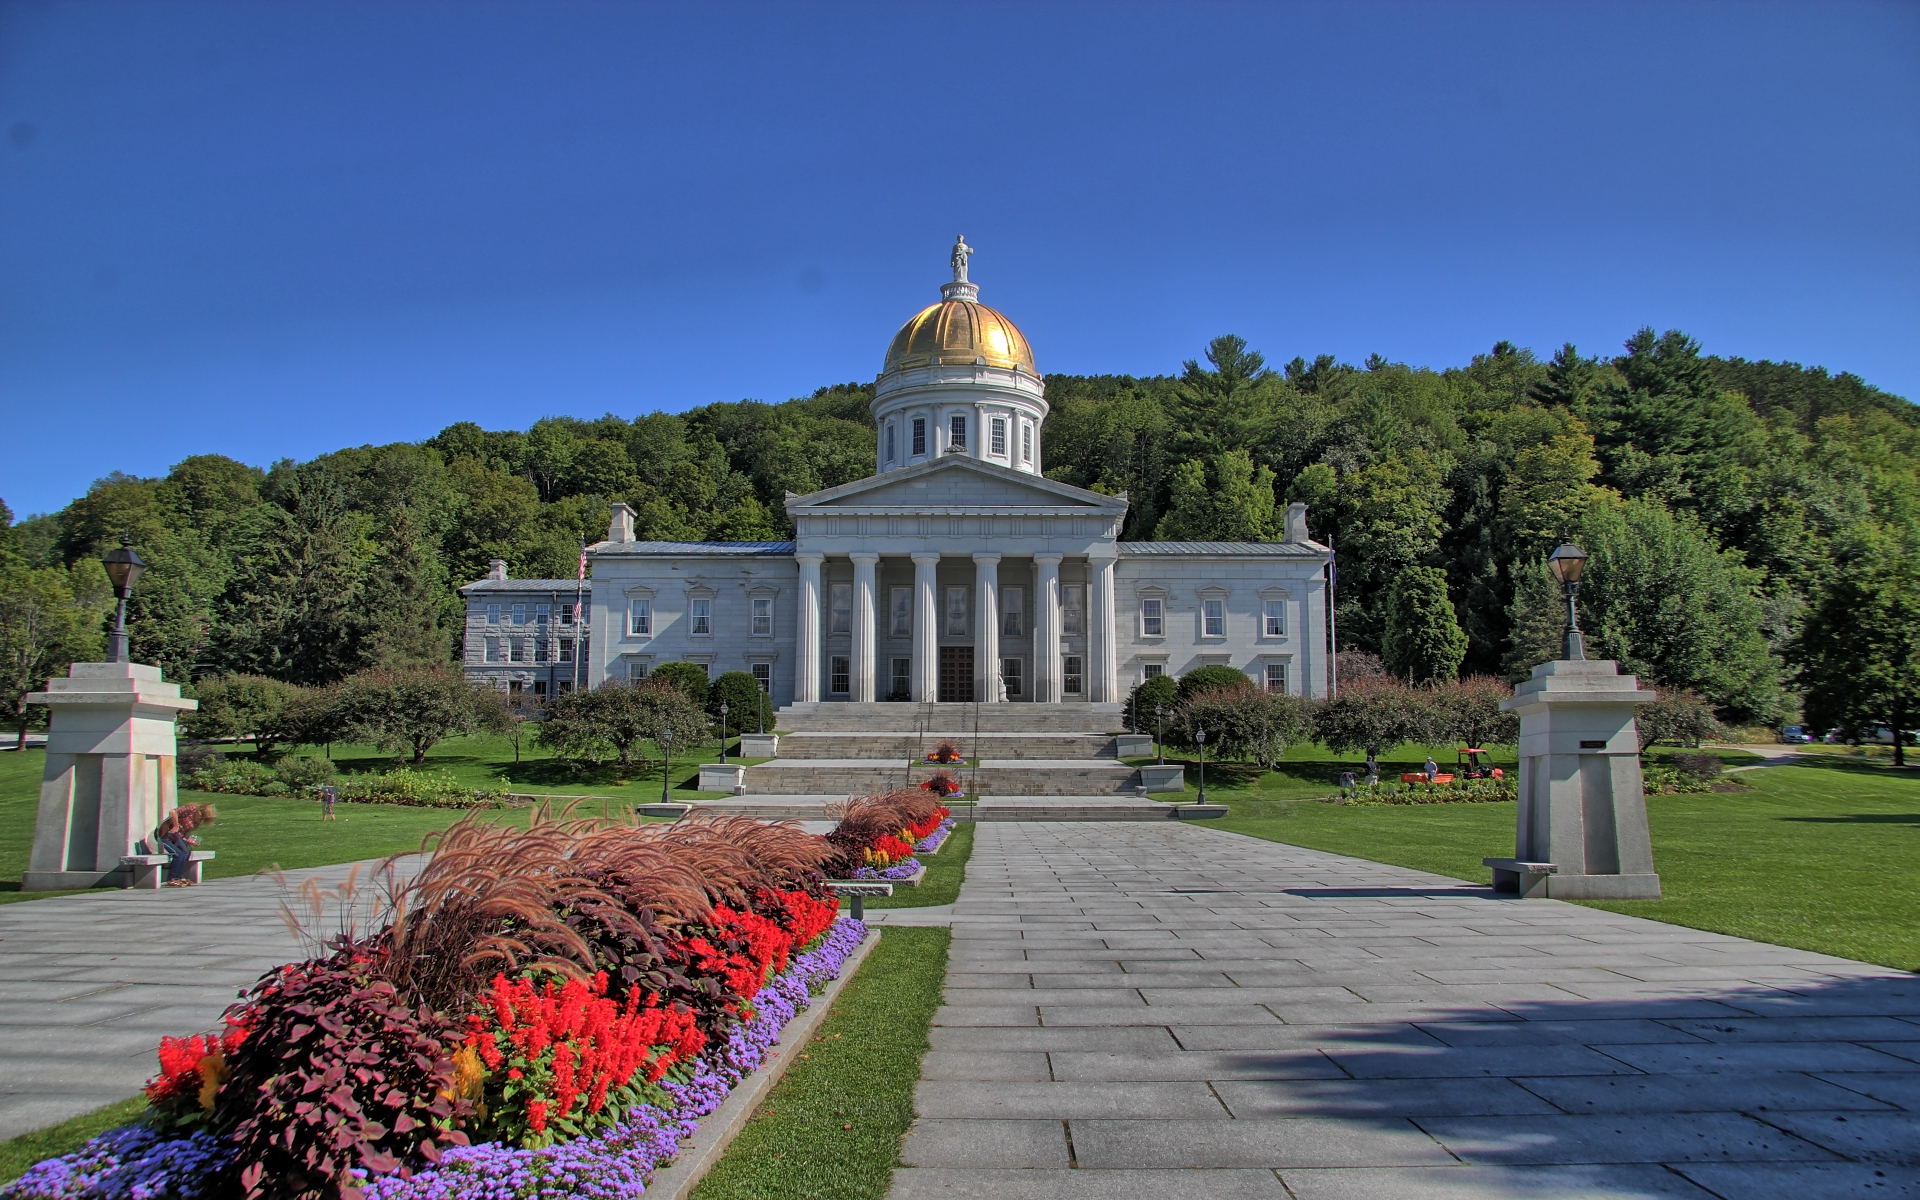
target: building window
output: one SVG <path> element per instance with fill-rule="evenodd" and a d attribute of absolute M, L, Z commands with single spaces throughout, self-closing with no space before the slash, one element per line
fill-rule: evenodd
<path fill-rule="evenodd" d="M 549 622 L 551 610 L 549 605 L 545 603 L 536 604 L 534 611 L 536 624 L 544 625 Z"/>
<path fill-rule="evenodd" d="M 526 625 L 527 607 L 524 603 L 512 604 L 511 614 L 513 625 Z"/>
<path fill-rule="evenodd" d="M 574 639 L 567 637 L 561 637 L 558 643 L 558 661 L 562 663 L 570 663 L 574 661 Z"/>
<path fill-rule="evenodd" d="M 968 632 L 968 587 L 949 587 L 946 591 L 946 635 L 951 636 L 966 636 Z"/>
<path fill-rule="evenodd" d="M 1165 672 L 1164 664 L 1158 663 L 1145 663 L 1142 669 L 1142 677 L 1143 681 L 1163 676 Z"/>
<path fill-rule="evenodd" d="M 1078 695 L 1082 693 L 1083 661 L 1081 657 L 1069 655 L 1063 658 L 1063 693 L 1069 695 Z"/>
<path fill-rule="evenodd" d="M 574 619 L 576 606 L 572 604 L 564 604 L 559 606 L 559 615 L 558 619 L 561 626 L 569 626 L 575 623 Z"/>
<path fill-rule="evenodd" d="M 829 588 L 830 623 L 829 634 L 849 634 L 851 630 L 852 585 L 848 583 L 833 583 Z"/>
<path fill-rule="evenodd" d="M 830 691 L 834 694 L 846 694 L 850 692 L 850 656 L 832 656 L 830 661 L 831 665 L 830 678 Z"/>
<path fill-rule="evenodd" d="M 524 683 L 519 680 L 511 680 L 508 684 L 508 692 L 511 702 L 517 704 L 521 701 L 524 691 Z"/>
<path fill-rule="evenodd" d="M 635 599 L 630 602 L 630 631 L 632 635 L 651 636 L 651 600 Z"/>
<path fill-rule="evenodd" d="M 955 447 L 962 448 L 967 447 L 967 417 L 960 415 L 955 415 L 950 418 L 950 444 Z"/>
<path fill-rule="evenodd" d="M 698 662 L 693 665 L 698 665 L 709 679 L 711 678 L 711 664 L 707 662 Z"/>
<path fill-rule="evenodd" d="M 488 625 L 497 625 L 500 623 L 501 611 L 501 605 L 496 603 L 487 605 L 487 615 L 486 620 Z"/>
<path fill-rule="evenodd" d="M 691 627 L 689 632 L 693 636 L 708 636 L 712 635 L 711 620 L 711 600 L 706 598 L 692 598 L 690 602 L 690 611 Z"/>
<path fill-rule="evenodd" d="M 1264 635 L 1268 637 L 1280 637 L 1285 635 L 1285 601 L 1273 600 L 1264 603 Z"/>
<path fill-rule="evenodd" d="M 911 603 L 911 589 L 906 587 L 895 587 L 890 590 L 891 636 L 895 638 L 911 637 L 912 608 Z"/>
<path fill-rule="evenodd" d="M 1158 598 L 1144 598 L 1141 602 L 1141 628 L 1142 636 L 1151 637 L 1164 637 L 1164 601 Z"/>
<path fill-rule="evenodd" d="M 1022 422 L 1023 453 L 1023 460 L 1028 463 L 1033 463 L 1033 427 L 1031 423 Z"/>
<path fill-rule="evenodd" d="M 502 661 L 501 640 L 497 637 L 486 637 L 484 641 L 483 661 L 489 663 L 497 663 Z"/>
<path fill-rule="evenodd" d="M 990 423 L 991 436 L 990 434 L 991 454 L 996 457 L 1007 457 L 1007 420 L 1002 417 L 993 417 Z"/>
<path fill-rule="evenodd" d="M 534 662 L 539 663 L 549 662 L 550 648 L 549 640 L 543 636 L 533 638 L 534 652 Z"/>
<path fill-rule="evenodd" d="M 1286 665 L 1279 663 L 1270 663 L 1265 666 L 1265 690 L 1271 694 L 1283 694 L 1287 693 Z"/>
<path fill-rule="evenodd" d="M 1202 616 L 1203 622 L 1202 635 L 1206 637 L 1225 637 L 1224 601 L 1219 599 L 1203 599 L 1202 604 Z"/>
<path fill-rule="evenodd" d="M 647 662 L 634 660 L 630 660 L 627 665 L 627 676 L 630 682 L 639 682 L 645 680 L 650 675 L 650 667 Z"/>
<path fill-rule="evenodd" d="M 1063 636 L 1081 636 L 1084 632 L 1085 598 L 1084 585 L 1073 584 L 1061 586 L 1062 602 L 1062 627 L 1061 632 Z"/>
<path fill-rule="evenodd" d="M 1002 663 L 1002 678 L 1006 697 L 1011 698 L 1022 696 L 1022 660 L 1018 658 L 1003 658 Z"/>
<path fill-rule="evenodd" d="M 894 656 L 891 660 L 891 695 L 905 698 L 911 694 L 911 658 Z"/>
<path fill-rule="evenodd" d="M 533 686 L 533 693 L 537 700 L 545 699 L 547 693 L 547 685 L 545 681 L 534 681 Z"/>
<path fill-rule="evenodd" d="M 557 687 L 558 694 L 563 695 L 569 694 L 573 689 L 572 681 L 563 680 L 558 682 Z"/>
<path fill-rule="evenodd" d="M 509 662 L 522 663 L 527 661 L 527 639 L 519 637 L 508 637 Z"/>
<path fill-rule="evenodd" d="M 770 663 L 761 662 L 751 664 L 751 672 L 754 678 L 759 685 L 763 695 L 770 695 L 772 668 Z"/>
<path fill-rule="evenodd" d="M 1002 623 L 1001 633 L 1006 636 L 1024 636 L 1024 589 L 1019 587 L 1008 587 L 1001 590 L 1002 608 Z"/>
<path fill-rule="evenodd" d="M 890 421 L 886 427 L 886 440 L 885 461 L 890 464 L 894 462 L 896 457 L 896 426 Z"/>
<path fill-rule="evenodd" d="M 927 423 L 925 417 L 916 417 L 912 419 L 911 453 L 916 456 L 921 456 L 927 454 Z"/>

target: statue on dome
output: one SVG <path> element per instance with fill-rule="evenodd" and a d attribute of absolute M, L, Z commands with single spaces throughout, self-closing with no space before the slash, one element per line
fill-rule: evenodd
<path fill-rule="evenodd" d="M 968 259 L 975 250 L 965 243 L 963 234 L 957 236 L 950 260 L 955 282 L 963 283 L 968 282 Z"/>

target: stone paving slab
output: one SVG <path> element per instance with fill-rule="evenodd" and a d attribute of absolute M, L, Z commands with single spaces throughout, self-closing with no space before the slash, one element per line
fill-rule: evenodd
<path fill-rule="evenodd" d="M 982 824 L 959 900 L 917 919 L 950 925 L 955 934 L 944 1002 L 935 1019 L 894 1200 L 928 1197 L 1429 1200 L 1501 1197 L 1821 1200 L 1844 1195 L 1920 1196 L 1920 978 L 1877 966 L 1545 900 L 1518 901 L 1451 879 L 1180 824 Z"/>
<path fill-rule="evenodd" d="M 160 1037 L 215 1029 L 225 1008 L 263 972 L 302 955 L 302 947 L 278 915 L 282 886 L 269 876 L 210 881 L 192 889 L 111 890 L 0 905 L 0 1062 L 0 1141 L 135 1095 L 157 1068 L 155 1053 Z M 329 887 L 346 880 L 354 865 L 287 873 L 287 885 L 296 888 L 312 877 Z"/>

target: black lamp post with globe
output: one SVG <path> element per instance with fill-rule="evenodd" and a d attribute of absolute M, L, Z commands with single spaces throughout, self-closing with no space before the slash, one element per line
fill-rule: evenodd
<path fill-rule="evenodd" d="M 1206 734 L 1204 728 L 1196 729 L 1196 737 L 1199 753 L 1199 784 L 1198 803 L 1206 804 L 1205 789 L 1205 754 Z"/>
<path fill-rule="evenodd" d="M 1156 720 L 1156 751 L 1157 765 L 1164 765 L 1163 705 L 1156 703 L 1154 709 Z"/>
<path fill-rule="evenodd" d="M 102 561 L 118 599 L 115 626 L 109 637 L 108 658 L 111 663 L 130 663 L 126 622 L 127 604 L 135 584 L 147 563 L 131 548 L 131 535 L 123 535 L 122 545 L 104 555 Z"/>
<path fill-rule="evenodd" d="M 1582 633 L 1578 625 L 1577 597 L 1589 554 L 1575 544 L 1567 543 L 1559 546 L 1547 560 L 1547 565 L 1560 585 L 1567 603 L 1567 624 L 1563 640 L 1562 659 L 1583 662 L 1586 658 Z"/>
<path fill-rule="evenodd" d="M 722 765 L 727 764 L 728 717 L 728 703 L 723 700 L 718 707 L 722 726 L 722 735 L 720 745 L 720 760 Z"/>
<path fill-rule="evenodd" d="M 671 750 L 672 738 L 672 732 L 670 728 L 662 732 L 660 740 L 663 756 L 663 780 L 662 803 L 670 803 Z"/>

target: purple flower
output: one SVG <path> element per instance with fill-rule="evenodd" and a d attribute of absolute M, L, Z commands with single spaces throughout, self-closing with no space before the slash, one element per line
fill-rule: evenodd
<path fill-rule="evenodd" d="M 856 880 L 890 881 L 908 879 L 922 868 L 917 859 L 909 858 L 883 869 L 878 869 L 871 867 L 859 867 L 853 873 L 852 878 Z"/>
<path fill-rule="evenodd" d="M 736 1084 L 764 1063 L 787 1022 L 811 1004 L 812 993 L 838 977 L 847 959 L 868 933 L 862 922 L 840 919 L 815 948 L 797 957 L 755 996 L 753 1020 L 735 1026 L 724 1043 L 697 1060 L 687 1081 L 662 1080 L 660 1085 L 671 1100 L 665 1108 L 647 1105 L 632 1110 L 621 1124 L 593 1135 L 535 1151 L 490 1143 L 446 1150 L 436 1165 L 403 1179 L 391 1176 L 363 1181 L 366 1200 L 540 1200 L 582 1196 L 591 1200 L 629 1200 L 643 1195 L 654 1170 L 670 1161 L 704 1116 L 718 1109 Z M 202 1131 L 183 1138 L 167 1138 L 138 1124 L 102 1134 L 78 1152 L 38 1164 L 0 1193 L 2 1200 L 199 1200 L 204 1185 L 224 1167 L 225 1147 Z"/>

